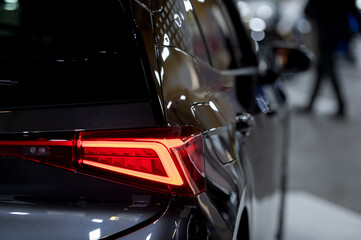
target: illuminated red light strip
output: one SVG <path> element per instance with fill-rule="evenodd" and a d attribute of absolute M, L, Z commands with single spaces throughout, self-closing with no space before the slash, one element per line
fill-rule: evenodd
<path fill-rule="evenodd" d="M 184 143 L 179 139 L 162 140 L 150 139 L 142 139 L 142 141 L 96 141 L 86 140 L 81 142 L 81 147 L 86 148 L 86 147 L 101 148 L 140 148 L 153 149 L 157 154 L 168 176 L 162 176 L 133 170 L 110 165 L 92 161 L 85 159 L 81 160 L 83 164 L 92 166 L 116 172 L 138 177 L 145 179 L 151 180 L 168 184 L 179 186 L 183 185 L 184 183 L 172 158 L 168 149 L 172 147 L 179 146 Z"/>
<path fill-rule="evenodd" d="M 0 146 L 73 146 L 73 141 L 65 140 L 48 140 L 44 141 L 38 140 L 40 141 L 33 140 L 26 141 L 26 140 L 24 141 L 0 141 Z"/>

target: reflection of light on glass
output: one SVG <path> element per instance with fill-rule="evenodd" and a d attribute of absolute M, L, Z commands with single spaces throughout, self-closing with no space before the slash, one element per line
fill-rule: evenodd
<path fill-rule="evenodd" d="M 271 17 L 272 16 L 274 12 L 272 8 L 268 5 L 266 4 L 262 4 L 259 6 L 258 7 L 256 11 L 256 15 L 261 18 L 263 19 L 267 19 Z"/>
<path fill-rule="evenodd" d="M 161 83 L 160 76 L 159 77 L 158 71 L 154 71 L 155 76 L 160 86 Z"/>
<path fill-rule="evenodd" d="M 117 216 L 112 216 L 112 218 L 111 216 L 109 220 L 112 221 L 118 221 L 119 219 L 119 217 Z"/>
<path fill-rule="evenodd" d="M 149 234 L 146 238 L 146 240 L 150 240 L 151 239 L 151 235 L 153 234 Z"/>
<path fill-rule="evenodd" d="M 18 0 L 6 0 L 3 2 L 8 3 L 14 3 L 12 4 L 17 3 L 18 3 Z"/>
<path fill-rule="evenodd" d="M 180 16 L 176 13 L 174 15 L 174 21 L 178 27 L 181 27 L 182 25 L 182 20 Z"/>
<path fill-rule="evenodd" d="M 361 0 L 357 0 L 356 2 L 356 6 L 360 9 L 361 9 Z"/>
<path fill-rule="evenodd" d="M 177 13 L 174 14 L 174 20 L 176 24 L 179 28 L 181 27 L 184 20 L 185 19 L 182 13 L 180 11 L 179 14 Z"/>
<path fill-rule="evenodd" d="M 100 238 L 101 236 L 101 232 L 100 228 L 97 229 L 90 232 L 89 233 L 89 240 L 96 240 Z"/>
<path fill-rule="evenodd" d="M 15 215 L 28 215 L 31 213 L 23 212 L 10 212 L 10 214 Z"/>
<path fill-rule="evenodd" d="M 168 48 L 166 46 L 162 51 L 161 55 L 164 62 L 165 61 L 167 61 L 165 60 L 169 57 L 170 53 Z"/>
<path fill-rule="evenodd" d="M 102 223 L 104 221 L 101 219 L 92 219 L 92 222 L 98 223 Z"/>
<path fill-rule="evenodd" d="M 184 5 L 185 7 L 185 9 L 188 13 L 188 11 L 193 10 L 192 6 L 189 0 L 183 0 Z"/>
<path fill-rule="evenodd" d="M 160 74 L 160 79 L 164 79 L 164 69 L 165 68 L 161 67 Z"/>
<path fill-rule="evenodd" d="M 180 98 L 180 100 L 186 100 L 186 96 L 185 95 L 181 95 Z"/>
<path fill-rule="evenodd" d="M 249 26 L 251 30 L 256 31 L 264 31 L 266 27 L 266 24 L 264 20 L 260 18 L 252 18 L 249 22 Z"/>
<path fill-rule="evenodd" d="M 205 0 L 197 0 L 198 2 L 203 3 L 204 3 Z"/>
<path fill-rule="evenodd" d="M 258 41 L 262 41 L 265 37 L 265 32 L 263 31 L 251 31 L 251 36 L 253 40 Z"/>
<path fill-rule="evenodd" d="M 167 105 L 167 109 L 170 109 L 171 105 L 172 105 L 172 101 L 169 101 Z"/>
<path fill-rule="evenodd" d="M 211 101 L 209 103 L 210 106 L 213 110 L 218 112 L 218 109 L 215 104 Z"/>
<path fill-rule="evenodd" d="M 164 34 L 163 39 L 163 45 L 168 46 L 170 45 L 170 39 L 168 35 L 166 34 Z"/>

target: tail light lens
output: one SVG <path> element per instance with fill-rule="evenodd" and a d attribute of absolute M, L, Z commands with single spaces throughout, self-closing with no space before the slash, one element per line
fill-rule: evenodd
<path fill-rule="evenodd" d="M 83 173 L 125 183 L 177 194 L 192 196 L 204 191 L 205 184 L 202 136 L 193 128 L 185 127 L 183 128 L 164 128 L 135 130 L 82 132 L 69 140 L 47 140 L 25 141 L 0 141 L 0 156 L 13 156 L 45 163 Z"/>

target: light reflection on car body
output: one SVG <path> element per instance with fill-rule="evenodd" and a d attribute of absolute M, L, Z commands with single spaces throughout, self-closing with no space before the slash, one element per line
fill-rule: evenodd
<path fill-rule="evenodd" d="M 64 1 L 20 1 L 16 2 L 0 1 L 0 14 L 13 18 L 0 18 L 0 67 L 4 85 L 0 83 L 0 208 L 1 234 L 9 239 L 20 239 L 25 236 L 30 239 L 265 239 L 281 237 L 287 164 L 288 108 L 279 77 L 285 65 L 274 71 L 261 59 L 233 1 L 220 2 L 211 0 L 200 1 L 180 0 L 154 1 L 110 1 L 101 4 L 97 1 L 82 0 L 72 1 L 70 9 Z M 287 68 L 299 68 L 295 62 L 288 61 Z M 289 54 L 295 51 L 282 47 Z M 10 11 L 7 4 L 15 4 Z M 278 48 L 274 50 L 275 55 L 281 52 Z"/>

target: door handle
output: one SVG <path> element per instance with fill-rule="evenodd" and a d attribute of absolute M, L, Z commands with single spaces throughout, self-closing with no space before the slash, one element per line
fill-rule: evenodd
<path fill-rule="evenodd" d="M 252 129 L 253 129 L 255 124 L 255 120 L 253 116 L 251 114 L 247 113 L 240 113 L 235 116 L 236 121 L 236 127 L 238 131 L 240 131 L 243 136 L 249 136 L 251 133 Z"/>

